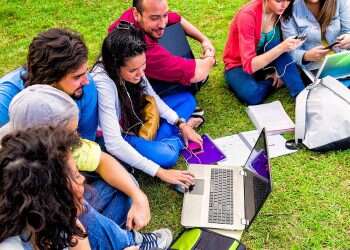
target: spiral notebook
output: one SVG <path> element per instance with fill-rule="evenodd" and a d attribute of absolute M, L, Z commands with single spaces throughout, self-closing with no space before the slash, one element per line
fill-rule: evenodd
<path fill-rule="evenodd" d="M 218 148 L 210 137 L 209 135 L 205 134 L 203 136 L 202 134 L 203 144 L 203 150 L 200 151 L 194 150 L 194 148 L 189 147 L 182 150 L 181 154 L 185 160 L 188 164 L 214 164 L 226 158 L 225 154 Z"/>

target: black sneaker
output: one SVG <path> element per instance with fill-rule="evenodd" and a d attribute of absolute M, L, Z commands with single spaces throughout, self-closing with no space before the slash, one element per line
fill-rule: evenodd
<path fill-rule="evenodd" d="M 134 237 L 135 243 L 138 247 L 139 245 L 139 250 L 167 250 L 170 245 L 172 241 L 172 234 L 170 230 L 166 228 L 164 228 L 152 232 L 150 233 L 140 233 L 136 231 L 134 231 Z"/>

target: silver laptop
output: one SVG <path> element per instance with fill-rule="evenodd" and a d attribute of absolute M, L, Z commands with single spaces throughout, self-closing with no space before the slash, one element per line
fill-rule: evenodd
<path fill-rule="evenodd" d="M 316 82 L 317 80 L 329 75 L 339 80 L 350 79 L 350 51 L 346 51 L 330 55 L 327 55 L 321 64 L 315 64 L 310 69 L 302 68 L 305 73 L 312 82 Z"/>
<path fill-rule="evenodd" d="M 194 164 L 189 166 L 188 170 L 195 175 L 195 185 L 192 191 L 185 193 L 183 203 L 181 224 L 186 227 L 202 227 L 223 229 L 230 230 L 242 230 L 248 228 L 268 197 L 272 190 L 272 183 L 265 129 L 263 129 L 259 136 L 255 145 L 252 149 L 250 154 L 244 166 L 227 166 Z"/>

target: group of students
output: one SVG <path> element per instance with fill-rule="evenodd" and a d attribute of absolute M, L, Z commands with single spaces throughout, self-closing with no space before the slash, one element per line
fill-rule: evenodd
<path fill-rule="evenodd" d="M 171 230 L 163 228 L 150 233 L 137 232 L 150 222 L 150 210 L 147 197 L 140 189 L 134 177 L 127 170 L 138 169 L 151 176 L 156 176 L 166 183 L 188 187 L 193 184 L 194 176 L 187 171 L 171 169 L 176 163 L 182 150 L 190 140 L 202 145 L 202 140 L 196 129 L 204 123 L 203 110 L 198 107 L 194 95 L 199 86 L 205 82 L 215 62 L 215 48 L 208 38 L 189 22 L 178 14 L 168 10 L 167 0 L 133 0 L 133 6 L 124 12 L 119 19 L 112 23 L 103 42 L 100 56 L 88 73 L 88 50 L 79 34 L 66 29 L 50 29 L 36 36 L 30 45 L 26 65 L 0 79 L 0 134 L 2 138 L 0 152 L 0 224 L 4 226 L 0 233 L 0 249 L 62 249 L 167 249 L 172 239 Z M 309 65 L 320 60 L 331 51 L 324 47 L 338 40 L 333 52 L 350 48 L 350 0 L 252 0 L 237 13 L 232 22 L 224 52 L 225 80 L 238 99 L 247 104 L 260 104 L 273 89 L 286 85 L 293 98 L 305 87 L 298 67 Z M 166 26 L 180 23 L 186 34 L 199 42 L 203 50 L 202 58 L 189 59 L 171 54 L 158 41 L 164 34 Z M 301 34 L 307 35 L 305 41 L 295 36 Z M 89 183 L 89 188 L 84 189 L 84 182 Z"/>
<path fill-rule="evenodd" d="M 296 97 L 303 89 L 305 84 L 301 75 L 300 68 L 304 67 L 309 68 L 323 60 L 326 55 L 333 52 L 339 52 L 350 48 L 350 0 L 257 0 L 250 2 L 239 11 L 231 24 L 227 43 L 224 50 L 225 78 L 230 88 L 241 101 L 249 105 L 255 105 L 261 103 L 274 88 L 279 88 L 285 83 L 291 96 Z M 331 50 L 326 47 L 334 42 L 338 42 Z"/>

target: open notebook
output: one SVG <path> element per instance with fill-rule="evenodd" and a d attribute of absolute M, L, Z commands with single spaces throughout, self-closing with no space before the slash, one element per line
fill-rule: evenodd
<path fill-rule="evenodd" d="M 220 165 L 243 165 L 248 157 L 259 135 L 259 131 L 255 130 L 251 131 L 243 132 L 236 134 L 232 135 L 218 138 L 214 139 L 215 143 L 221 151 L 225 154 L 226 158 L 217 163 Z M 286 139 L 281 135 L 267 135 L 267 142 L 270 158 L 273 158 L 288 154 L 295 153 L 297 150 L 288 150 L 285 146 Z"/>

